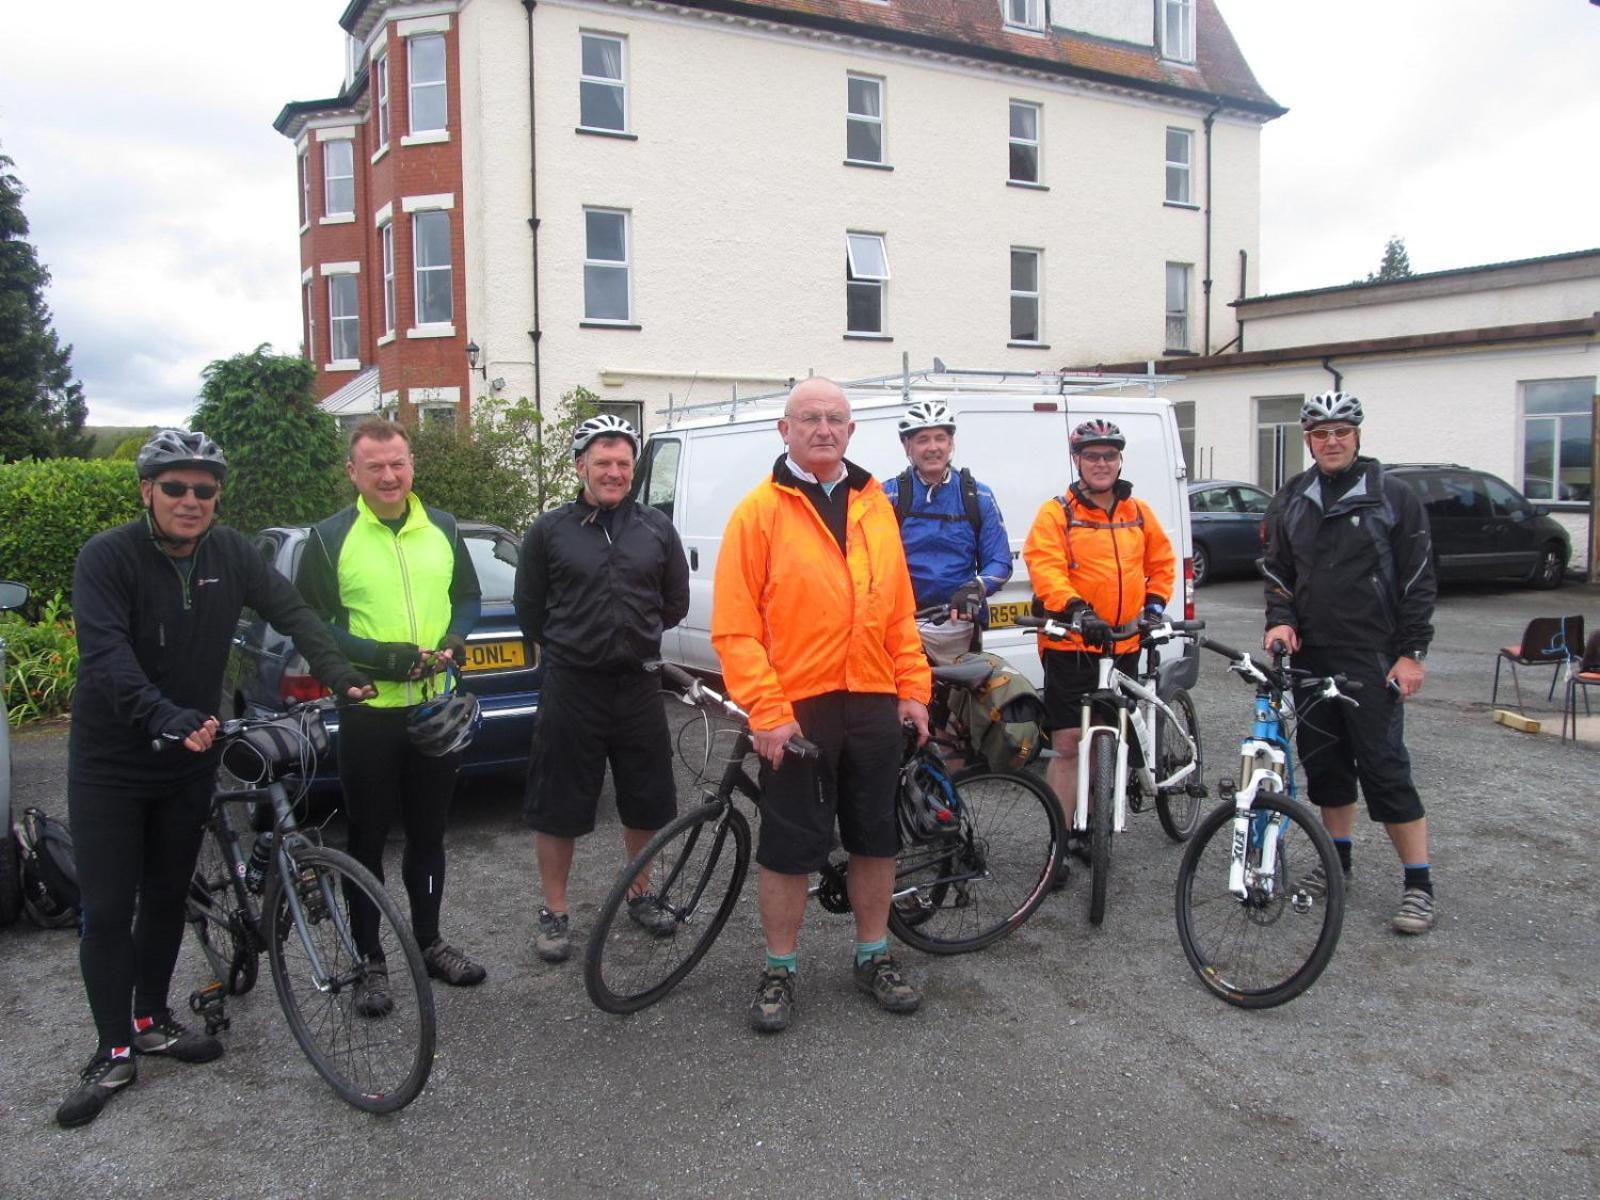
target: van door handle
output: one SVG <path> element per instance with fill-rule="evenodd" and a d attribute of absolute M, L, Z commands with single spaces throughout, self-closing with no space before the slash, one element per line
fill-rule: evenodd
<path fill-rule="evenodd" d="M 699 564 L 698 548 L 691 548 L 689 552 L 689 561 L 692 570 L 698 570 Z"/>

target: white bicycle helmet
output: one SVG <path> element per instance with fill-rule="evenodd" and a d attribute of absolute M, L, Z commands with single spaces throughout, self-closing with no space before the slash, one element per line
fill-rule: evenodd
<path fill-rule="evenodd" d="M 220 482 L 226 475 L 227 465 L 221 448 L 203 432 L 172 429 L 163 429 L 156 432 L 137 454 L 136 461 L 137 474 L 140 479 L 150 479 L 170 469 L 195 468 L 210 471 Z"/>
<path fill-rule="evenodd" d="M 1125 448 L 1126 440 L 1119 427 L 1111 421 L 1101 418 L 1095 418 L 1079 424 L 1072 432 L 1069 439 L 1070 452 L 1075 455 L 1088 446 L 1104 444 L 1120 450 Z"/>
<path fill-rule="evenodd" d="M 1359 427 L 1363 420 L 1362 402 L 1347 392 L 1330 390 L 1305 400 L 1300 411 L 1302 428 L 1308 431 L 1317 425 L 1330 422 L 1342 422 Z"/>
<path fill-rule="evenodd" d="M 407 720 L 406 734 L 410 742 L 421 754 L 431 757 L 439 757 L 468 748 L 482 724 L 480 706 L 475 694 L 459 690 L 425 702 L 417 707 Z"/>
<path fill-rule="evenodd" d="M 958 425 L 950 407 L 942 401 L 917 401 L 911 405 L 898 423 L 899 436 L 904 441 L 918 431 L 933 428 L 945 428 L 954 436 Z"/>
<path fill-rule="evenodd" d="M 600 414 L 584 421 L 576 429 L 573 436 L 573 453 L 575 458 L 583 453 L 593 440 L 603 437 L 624 437 L 630 442 L 636 460 L 641 450 L 639 437 L 628 421 L 610 414 Z"/>

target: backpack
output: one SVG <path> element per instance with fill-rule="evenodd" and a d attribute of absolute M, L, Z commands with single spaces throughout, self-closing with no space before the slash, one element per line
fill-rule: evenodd
<path fill-rule="evenodd" d="M 955 689 L 952 698 L 952 716 L 967 729 L 971 746 L 993 770 L 1020 769 L 1033 760 L 1042 748 L 1040 724 L 1044 716 L 1044 706 L 1032 684 L 999 656 L 984 651 L 960 655 L 957 663 L 986 662 L 991 668 L 991 675 L 985 683 L 969 692 Z"/>
<path fill-rule="evenodd" d="M 15 835 L 19 850 L 24 907 L 30 918 L 42 928 L 60 928 L 76 924 L 79 917 L 80 895 L 71 835 L 66 825 L 35 807 L 27 807 L 16 824 Z"/>
<path fill-rule="evenodd" d="M 963 467 L 958 470 L 958 474 L 965 515 L 960 517 L 937 513 L 917 513 L 918 518 L 939 521 L 965 520 L 976 534 L 981 530 L 982 522 L 977 485 L 969 469 Z M 911 512 L 914 483 L 911 469 L 907 468 L 897 479 L 897 489 L 894 507 L 897 521 L 902 526 Z"/>

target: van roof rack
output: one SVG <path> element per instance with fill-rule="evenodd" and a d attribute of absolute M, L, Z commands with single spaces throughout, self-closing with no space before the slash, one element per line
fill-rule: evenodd
<path fill-rule="evenodd" d="M 903 355 L 899 373 L 836 382 L 846 391 L 880 391 L 886 395 L 898 393 L 906 404 L 920 392 L 1004 391 L 1020 395 L 1061 395 L 1142 387 L 1154 397 L 1157 383 L 1166 384 L 1180 380 L 1182 376 L 1156 373 L 1153 360 L 1142 375 L 1076 371 L 1066 372 L 952 368 L 936 355 L 930 368 L 910 370 L 908 353 Z M 690 404 L 673 404 L 670 394 L 667 406 L 656 409 L 657 415 L 665 416 L 668 429 L 683 420 L 725 413 L 729 423 L 747 409 L 772 406 L 773 402 L 785 400 L 797 379 L 791 376 L 790 385 L 782 390 L 740 397 L 736 382 L 728 399 Z"/>

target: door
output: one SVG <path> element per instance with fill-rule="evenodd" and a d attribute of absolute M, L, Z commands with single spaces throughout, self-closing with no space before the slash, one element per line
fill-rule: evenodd
<path fill-rule="evenodd" d="M 1500 573 L 1515 575 L 1531 574 L 1541 555 L 1544 539 L 1536 526 L 1532 506 L 1505 483 L 1494 476 L 1485 475 L 1481 478 L 1488 497 Z"/>
<path fill-rule="evenodd" d="M 675 523 L 682 540 L 683 532 L 676 513 L 677 484 L 682 453 L 682 441 L 679 437 L 657 435 L 652 437 L 645 449 L 635 481 L 634 497 L 638 502 L 660 511 Z M 680 631 L 675 627 L 663 632 L 661 649 L 662 657 L 669 661 L 681 661 L 679 654 Z M 695 574 L 694 567 L 698 553 L 685 549 L 691 564 L 691 581 Z"/>

